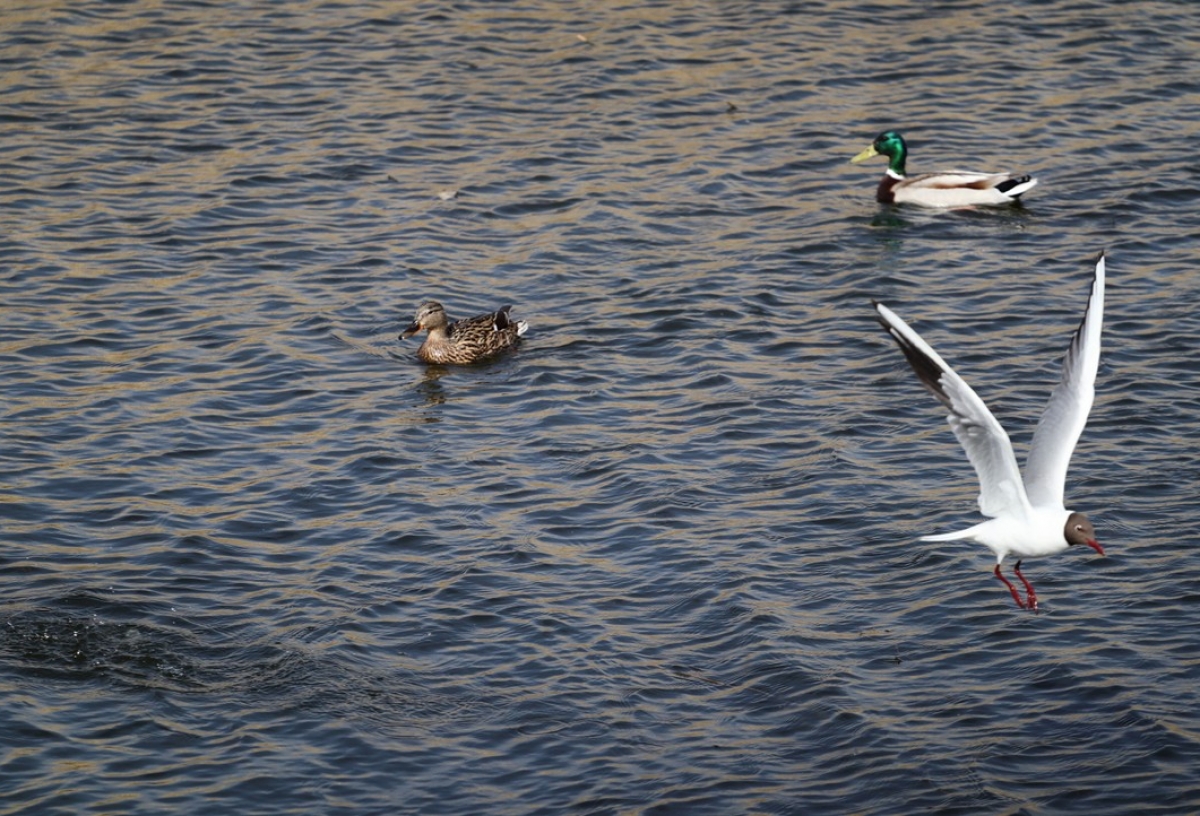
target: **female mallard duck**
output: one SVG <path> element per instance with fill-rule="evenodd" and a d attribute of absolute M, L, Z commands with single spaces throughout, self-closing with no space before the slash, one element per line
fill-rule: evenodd
<path fill-rule="evenodd" d="M 882 203 L 909 203 L 931 207 L 966 207 L 976 205 L 1000 205 L 1018 202 L 1018 197 L 1038 184 L 1033 176 L 1002 173 L 991 174 L 965 171 L 952 171 L 924 174 L 908 177 L 905 172 L 907 146 L 902 136 L 893 129 L 880 134 L 869 147 L 851 159 L 851 163 L 858 163 L 880 154 L 890 157 L 889 166 L 877 190 L 876 199 Z"/>
<path fill-rule="evenodd" d="M 450 323 L 441 304 L 429 300 L 419 307 L 411 324 L 399 337 L 404 340 L 423 330 L 428 330 L 428 336 L 416 353 L 422 361 L 437 364 L 471 364 L 487 360 L 516 347 L 518 340 L 528 329 L 527 321 L 512 321 L 508 313 L 512 307 L 507 305 L 492 313 L 484 314 Z"/>

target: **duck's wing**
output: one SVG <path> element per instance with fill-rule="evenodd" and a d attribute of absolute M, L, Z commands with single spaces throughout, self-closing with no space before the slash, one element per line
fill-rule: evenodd
<path fill-rule="evenodd" d="M 898 203 L 912 202 L 928 206 L 959 207 L 983 204 L 1000 204 L 1011 203 L 1037 184 L 1037 180 L 1031 176 L 1006 173 L 983 173 L 955 170 L 906 177 L 893 185 L 892 194 Z"/>
<path fill-rule="evenodd" d="M 980 483 L 979 507 L 984 516 L 995 517 L 1003 515 L 1026 516 L 1029 507 L 1019 470 L 1008 435 L 984 403 L 973 390 L 915 331 L 883 304 L 875 302 L 875 306 L 880 322 L 897 343 L 920 380 L 949 411 L 948 422 L 975 469 Z"/>
<path fill-rule="evenodd" d="M 1100 355 L 1105 286 L 1105 258 L 1103 253 L 1097 262 L 1089 300 L 1086 311 L 1063 360 L 1061 379 L 1053 391 L 1034 434 L 1025 469 L 1025 485 L 1031 505 L 1062 507 L 1066 474 L 1073 451 L 1085 425 L 1094 400 L 1094 388 Z"/>
<path fill-rule="evenodd" d="M 475 316 L 458 321 L 450 326 L 450 337 L 460 349 L 463 357 L 475 361 L 480 361 L 513 348 L 516 344 L 518 339 L 528 328 L 527 322 L 522 320 L 513 320 L 510 315 L 512 305 L 506 305 L 495 311 Z"/>
<path fill-rule="evenodd" d="M 969 187 L 980 189 L 992 186 L 999 180 L 1007 178 L 1008 174 L 1001 174 L 977 172 L 962 170 L 944 170 L 944 171 L 924 173 L 906 176 L 904 180 L 908 186 L 916 186 L 936 188 L 957 187 Z"/>
<path fill-rule="evenodd" d="M 449 335 L 458 339 L 470 336 L 478 338 L 485 337 L 494 332 L 502 332 L 510 326 L 509 312 L 513 306 L 507 304 L 496 311 L 477 315 L 456 321 L 449 326 Z"/>

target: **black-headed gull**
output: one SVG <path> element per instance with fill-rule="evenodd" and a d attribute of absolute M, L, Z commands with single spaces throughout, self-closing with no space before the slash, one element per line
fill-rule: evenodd
<path fill-rule="evenodd" d="M 997 558 L 994 574 L 1006 585 L 1019 607 L 1037 610 L 1036 592 L 1019 570 L 1023 558 L 1056 554 L 1075 544 L 1084 544 L 1104 556 L 1092 525 L 1083 513 L 1066 510 L 1063 501 L 1065 478 L 1072 452 L 1086 423 L 1094 397 L 1094 387 L 1100 354 L 1105 282 L 1105 259 L 1102 253 L 1097 263 L 1087 310 L 1063 360 L 1061 380 L 1054 389 L 1033 436 L 1023 479 L 1008 435 L 976 393 L 915 331 L 883 304 L 874 302 L 879 321 L 900 347 L 922 383 L 951 411 L 947 420 L 979 476 L 981 491 L 978 501 L 980 510 L 989 520 L 958 532 L 922 537 L 922 541 L 972 540 L 991 548 Z M 1014 572 L 1027 589 L 1025 602 L 1001 571 L 1001 562 L 1010 553 L 1019 557 Z"/>

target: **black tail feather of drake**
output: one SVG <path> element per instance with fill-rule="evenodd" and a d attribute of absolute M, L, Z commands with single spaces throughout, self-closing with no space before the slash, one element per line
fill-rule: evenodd
<path fill-rule="evenodd" d="M 1032 175 L 1023 175 L 1018 177 L 1014 177 L 1004 181 L 997 185 L 996 189 L 1003 193 L 1009 193 L 1009 191 L 1021 186 L 1029 183 L 1032 179 Z"/>

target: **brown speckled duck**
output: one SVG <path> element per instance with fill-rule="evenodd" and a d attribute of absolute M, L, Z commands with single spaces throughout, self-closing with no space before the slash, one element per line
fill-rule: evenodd
<path fill-rule="evenodd" d="M 864 161 L 877 155 L 889 157 L 889 166 L 877 190 L 877 200 L 882 203 L 910 203 L 928 207 L 947 208 L 971 207 L 977 205 L 1000 205 L 1016 203 L 1021 195 L 1034 187 L 1038 182 L 1033 176 L 1004 173 L 982 173 L 954 170 L 910 176 L 906 175 L 907 146 L 902 136 L 893 129 L 878 135 L 873 143 L 853 158 L 852 163 Z"/>
<path fill-rule="evenodd" d="M 419 307 L 411 324 L 399 337 L 404 340 L 423 330 L 428 330 L 428 336 L 416 353 L 424 362 L 438 364 L 469 364 L 486 361 L 516 347 L 519 339 L 529 328 L 526 320 L 514 321 L 508 316 L 512 306 L 507 305 L 492 313 L 484 314 L 453 322 L 449 321 L 442 305 L 429 300 Z"/>

